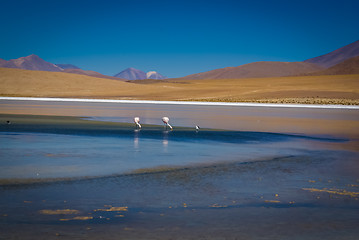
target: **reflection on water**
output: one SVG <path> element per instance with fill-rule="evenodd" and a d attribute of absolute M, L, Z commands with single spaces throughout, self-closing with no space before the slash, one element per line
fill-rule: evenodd
<path fill-rule="evenodd" d="M 133 139 L 134 145 L 134 149 L 139 150 L 140 150 L 140 140 L 139 135 L 141 130 L 139 129 L 135 129 L 134 132 L 134 141 Z M 162 144 L 163 146 L 163 152 L 167 152 L 168 142 L 169 144 L 168 137 L 168 131 L 166 130 L 162 132 L 163 134 Z"/>
<path fill-rule="evenodd" d="M 1 133 L 0 140 L 2 142 L 1 151 L 0 173 L 1 179 L 14 178 L 53 178 L 76 177 L 89 177 L 128 173 L 137 169 L 164 166 L 180 166 L 210 163 L 214 161 L 248 161 L 262 157 L 274 156 L 278 154 L 291 154 L 300 151 L 297 140 L 282 142 L 273 147 L 273 142 L 269 140 L 253 139 L 242 144 L 228 143 L 213 140 L 208 141 L 204 138 L 193 139 L 179 134 L 177 138 L 175 131 L 162 131 L 160 135 L 148 137 L 140 135 L 145 135 L 144 130 L 134 130 L 133 135 L 115 136 L 91 136 L 37 133 Z"/>
<path fill-rule="evenodd" d="M 12 133 L 3 131 L 0 135 L 1 148 L 0 179 L 22 179 L 33 178 L 38 179 L 95 177 L 124 174 L 147 168 L 170 167 L 178 167 L 226 162 L 245 162 L 282 156 L 301 155 L 306 155 L 308 150 L 313 147 L 316 142 L 337 141 L 341 140 L 315 138 L 290 135 L 263 133 L 252 133 L 221 131 L 190 131 L 178 130 L 174 131 L 137 129 L 130 129 L 108 135 L 98 132 L 88 135 L 76 135 L 23 132 Z"/>
<path fill-rule="evenodd" d="M 139 135 L 140 129 L 135 129 L 134 132 L 134 149 L 137 149 L 138 151 L 139 147 Z"/>
<path fill-rule="evenodd" d="M 163 141 L 162 139 L 163 148 L 164 152 L 167 152 L 168 142 L 168 132 L 170 131 L 166 130 L 164 131 L 163 132 Z"/>

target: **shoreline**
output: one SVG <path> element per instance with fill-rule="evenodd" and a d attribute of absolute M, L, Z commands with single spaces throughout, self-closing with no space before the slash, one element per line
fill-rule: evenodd
<path fill-rule="evenodd" d="M 193 105 L 216 106 L 228 106 L 251 107 L 257 107 L 280 108 L 296 108 L 329 109 L 348 109 L 359 110 L 359 105 L 336 105 L 304 104 L 275 103 L 267 103 L 245 102 L 215 102 L 193 101 L 167 101 L 145 100 L 126 100 L 104 99 L 95 99 L 73 98 L 51 98 L 23 97 L 0 97 L 0 100 L 19 101 L 34 101 L 57 102 L 78 102 L 101 103 L 121 103 L 144 104 L 183 105 Z"/>
<path fill-rule="evenodd" d="M 116 100 L 96 99 L 41 98 L 5 98 L 0 98 L 0 114 L 13 114 L 60 116 L 116 118 L 120 122 L 133 123 L 133 116 L 140 116 L 142 124 L 149 124 L 153 125 L 162 124 L 161 117 L 166 115 L 170 117 L 173 126 L 192 127 L 198 125 L 204 128 L 255 132 L 271 132 L 291 134 L 342 137 L 359 140 L 358 126 L 359 106 L 324 106 L 262 104 L 254 104 L 226 103 L 176 102 Z"/>

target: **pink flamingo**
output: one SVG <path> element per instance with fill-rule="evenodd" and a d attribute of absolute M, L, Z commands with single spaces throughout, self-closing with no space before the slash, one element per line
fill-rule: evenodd
<path fill-rule="evenodd" d="M 135 117 L 134 120 L 134 121 L 136 125 L 136 128 L 137 126 L 140 130 L 141 129 L 140 120 L 140 118 L 139 117 Z"/>
<path fill-rule="evenodd" d="M 174 129 L 172 127 L 169 123 L 169 118 L 167 117 L 163 117 L 162 120 L 165 125 L 166 123 L 166 128 L 167 130 L 167 126 L 172 130 Z"/>

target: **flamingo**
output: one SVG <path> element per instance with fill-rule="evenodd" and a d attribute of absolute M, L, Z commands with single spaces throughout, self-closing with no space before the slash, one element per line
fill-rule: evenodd
<path fill-rule="evenodd" d="M 134 121 L 136 125 L 136 128 L 137 126 L 140 130 L 141 128 L 141 126 L 139 122 L 140 122 L 140 118 L 138 117 L 134 117 Z"/>
<path fill-rule="evenodd" d="M 166 123 L 166 128 L 167 130 L 167 126 L 172 130 L 173 130 L 172 126 L 167 122 L 169 122 L 169 118 L 167 117 L 163 117 L 162 120 L 165 125 Z"/>

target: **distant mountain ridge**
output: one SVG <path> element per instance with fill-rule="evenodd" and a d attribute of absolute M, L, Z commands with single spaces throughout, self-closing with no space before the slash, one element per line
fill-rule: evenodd
<path fill-rule="evenodd" d="M 308 59 L 302 62 L 255 62 L 233 67 L 222 68 L 200 73 L 192 74 L 179 79 L 204 79 L 255 78 L 276 77 L 306 75 L 317 75 L 352 74 L 358 73 L 358 63 L 359 49 L 359 40 L 324 55 Z M 133 68 L 128 68 L 113 76 L 104 75 L 94 71 L 83 70 L 78 67 L 71 64 L 54 64 L 46 61 L 34 54 L 16 59 L 6 60 L 0 58 L 0 67 L 9 68 L 15 68 L 29 70 L 72 73 L 91 76 L 101 78 L 105 78 L 124 81 L 125 80 L 162 79 L 168 78 L 155 71 L 146 72 Z"/>
<path fill-rule="evenodd" d="M 113 76 L 116 77 L 117 77 L 129 80 L 137 80 L 146 79 L 146 73 L 140 70 L 133 68 L 128 68 L 115 75 Z"/>
<path fill-rule="evenodd" d="M 161 80 L 159 79 L 164 79 L 168 78 L 160 74 L 155 71 L 150 71 L 146 73 L 140 70 L 133 68 L 128 68 L 115 75 L 114 76 L 114 77 L 118 77 L 129 80 L 137 80 L 150 79 L 154 79 Z"/>
<path fill-rule="evenodd" d="M 63 69 L 80 69 L 80 68 L 74 65 L 70 64 L 54 64 L 57 66 Z"/>
<path fill-rule="evenodd" d="M 327 54 L 306 60 L 303 62 L 255 62 L 234 67 L 228 67 L 190 75 L 180 78 L 181 79 L 207 79 L 252 78 L 277 77 L 290 76 L 307 75 L 330 74 L 334 74 L 335 72 L 343 74 L 348 74 L 356 72 L 355 69 L 355 61 L 345 61 L 354 57 L 359 56 L 359 40 Z M 342 62 L 344 64 L 329 71 L 328 68 L 333 67 Z M 348 64 L 348 66 L 343 66 Z M 328 69 L 328 71 L 324 70 Z"/>
<path fill-rule="evenodd" d="M 229 67 L 196 74 L 194 74 L 184 77 L 184 79 L 222 79 L 245 78 L 252 78 L 275 77 L 297 75 L 305 73 L 314 72 L 325 69 L 324 68 L 311 63 L 295 62 L 255 62 L 235 67 Z"/>
<path fill-rule="evenodd" d="M 9 68 L 15 68 L 27 70 L 47 71 L 54 72 L 60 72 L 71 73 L 90 76 L 100 78 L 104 78 L 116 80 L 120 80 L 124 81 L 126 79 L 117 78 L 101 74 L 95 71 L 91 71 L 83 70 L 76 66 L 71 64 L 53 64 L 42 59 L 38 56 L 34 54 L 25 57 L 21 57 L 17 59 L 14 59 L 7 61 L 3 59 L 0 59 L 0 67 Z"/>
<path fill-rule="evenodd" d="M 315 76 L 322 75 L 338 75 L 355 74 L 359 74 L 359 56 L 358 56 L 351 58 L 337 64 L 327 69 L 309 74 L 305 74 L 308 75 L 317 75 Z"/>
<path fill-rule="evenodd" d="M 1 59 L 0 63 L 0 67 L 11 68 L 16 68 L 28 70 L 36 70 L 43 71 L 60 72 L 64 70 L 60 67 L 54 64 L 47 62 L 36 55 L 34 54 L 33 54 L 26 57 L 21 57 L 17 59 L 12 59 L 8 61 Z"/>
<path fill-rule="evenodd" d="M 104 75 L 100 73 L 94 71 L 88 70 L 77 69 L 71 68 L 67 68 L 69 69 L 64 69 L 63 72 L 68 73 L 78 74 L 83 75 L 95 77 L 100 78 L 104 78 L 108 79 L 117 80 L 125 81 L 127 79 L 112 77 L 113 76 Z"/>
<path fill-rule="evenodd" d="M 327 54 L 305 60 L 304 62 L 317 64 L 318 65 L 327 68 L 331 67 L 348 59 L 354 57 L 359 56 L 359 40 L 357 41 L 352 43 L 333 51 Z"/>

